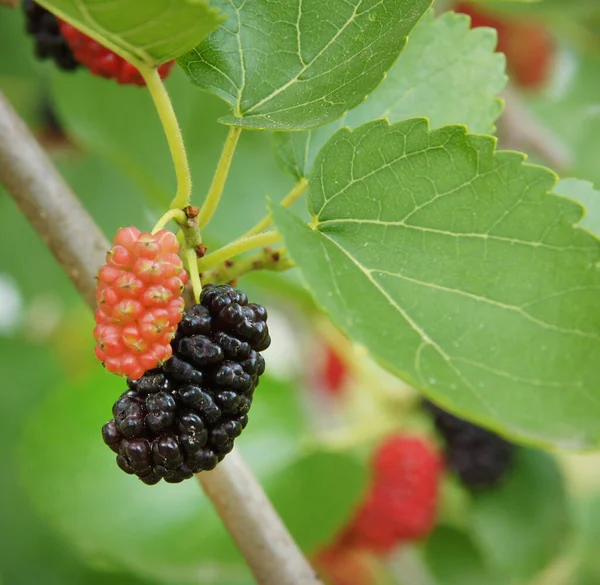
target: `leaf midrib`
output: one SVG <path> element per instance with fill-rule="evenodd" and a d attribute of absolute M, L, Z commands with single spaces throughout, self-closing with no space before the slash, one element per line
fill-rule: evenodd
<path fill-rule="evenodd" d="M 346 22 L 321 50 L 308 64 L 304 65 L 300 71 L 284 85 L 279 87 L 270 94 L 256 103 L 243 113 L 239 107 L 241 115 L 246 116 L 264 104 L 272 100 L 292 85 L 298 81 L 299 77 L 306 73 L 324 53 L 339 37 L 355 19 L 359 8 L 362 6 L 364 0 L 360 0 L 354 8 L 352 15 Z M 238 107 L 241 103 L 242 99 L 242 91 L 240 91 L 238 101 Z M 374 5 L 372 9 L 376 8 L 382 4 L 384 0 L 381 0 L 378 4 Z M 301 54 L 298 54 L 301 64 L 303 61 Z M 299 0 L 299 9 L 303 1 Z M 237 37 L 241 37 L 241 30 Z M 299 36 L 300 33 L 299 28 L 297 28 Z M 243 65 L 241 70 L 244 70 Z"/>

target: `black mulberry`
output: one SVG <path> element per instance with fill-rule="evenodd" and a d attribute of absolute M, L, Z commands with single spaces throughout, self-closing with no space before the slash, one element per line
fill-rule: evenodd
<path fill-rule="evenodd" d="M 489 488 L 499 483 L 510 469 L 514 456 L 515 446 L 501 437 L 494 433 L 457 417 L 447 412 L 430 402 L 425 402 L 425 407 L 432 415 L 436 428 L 444 440 L 445 444 L 445 455 L 448 468 L 455 472 L 465 486 L 473 490 Z"/>
<path fill-rule="evenodd" d="M 51 59 L 55 61 L 59 68 L 69 71 L 75 70 L 79 65 L 74 56 L 64 36 L 61 34 L 59 22 L 53 14 L 37 3 L 32 0 L 24 0 L 23 4 L 26 20 L 26 32 L 35 38 L 35 52 L 37 57 L 41 59 Z"/>
<path fill-rule="evenodd" d="M 104 425 L 102 432 L 104 441 L 117 455 L 117 465 L 127 473 L 137 475 L 145 484 L 156 484 L 162 479 L 175 484 L 200 471 L 213 469 L 233 448 L 234 442 L 248 423 L 248 413 L 259 377 L 265 371 L 265 362 L 260 352 L 270 345 L 266 310 L 259 305 L 249 304 L 246 295 L 228 285 L 208 285 L 203 290 L 200 303 L 187 310 L 172 341 L 173 357 L 161 367 L 148 371 L 138 380 L 127 382 L 128 389 L 113 405 L 113 419 Z"/>

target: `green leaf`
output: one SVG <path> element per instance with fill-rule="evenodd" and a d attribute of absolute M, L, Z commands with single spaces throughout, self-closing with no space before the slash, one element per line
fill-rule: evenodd
<path fill-rule="evenodd" d="M 583 213 L 578 204 L 550 194 L 556 178 L 548 169 L 523 164 L 523 154 L 496 151 L 493 138 L 466 134 L 465 127 L 447 127 L 430 132 L 426 120 L 416 119 L 393 125 L 381 120 L 335 134 L 320 153 L 309 179 L 309 209 L 314 219 L 309 227 L 281 208 L 274 207 L 275 220 L 315 299 L 354 341 L 365 346 L 385 367 L 454 413 L 526 442 L 577 449 L 597 445 L 600 439 L 600 363 L 597 357 L 600 339 L 600 241 L 574 226 Z"/>
<path fill-rule="evenodd" d="M 342 123 L 352 128 L 377 118 L 387 118 L 391 123 L 416 116 L 428 118 L 433 128 L 451 124 L 464 124 L 474 133 L 494 132 L 494 122 L 501 113 L 503 103 L 496 97 L 506 83 L 504 56 L 495 52 L 496 32 L 488 28 L 470 29 L 469 17 L 449 12 L 435 19 L 432 10 L 413 29 L 406 48 L 379 87 L 358 107 L 349 112 Z M 274 137 L 276 154 L 284 170 L 296 177 L 306 176 L 317 154 L 326 141 L 342 124 L 338 123 L 302 133 L 276 133 Z"/>
<path fill-rule="evenodd" d="M 586 212 L 583 218 L 578 224 L 600 238 L 600 192 L 595 189 L 592 183 L 578 179 L 572 178 L 568 178 L 560 180 L 553 191 L 558 194 L 572 199 L 578 202 L 585 208 Z"/>
<path fill-rule="evenodd" d="M 155 66 L 179 56 L 195 47 L 224 20 L 223 16 L 209 4 L 208 0 L 143 0 L 123 0 L 108 2 L 101 0 L 38 0 L 40 4 L 77 28 L 127 59 Z"/>
<path fill-rule="evenodd" d="M 425 556 L 429 569 L 435 578 L 436 585 L 504 585 L 490 569 L 486 567 L 483 559 L 469 536 L 453 528 L 440 525 L 430 537 L 425 546 Z"/>
<path fill-rule="evenodd" d="M 539 451 L 520 449 L 517 453 L 515 465 L 506 481 L 495 489 L 478 494 L 474 497 L 470 519 L 472 536 L 489 564 L 506 577 L 528 580 L 547 566 L 561 550 L 568 540 L 570 524 L 568 501 L 562 476 L 556 461 L 549 455 Z"/>
<path fill-rule="evenodd" d="M 221 119 L 222 123 L 260 129 L 294 130 L 310 128 L 335 120 L 357 105 L 380 83 L 406 43 L 406 36 L 431 4 L 430 0 L 306 0 L 235 2 L 228 0 L 215 0 L 213 4 L 229 16 L 226 23 L 201 44 L 177 60 L 197 85 L 221 97 L 231 105 L 233 113 Z"/>
<path fill-rule="evenodd" d="M 352 508 L 359 500 L 364 490 L 366 477 L 363 468 L 355 459 L 343 454 L 317 451 L 292 463 L 278 479 L 277 490 L 271 494 L 272 503 L 285 519 L 286 526 L 303 549 L 310 552 L 326 544 L 348 520 Z M 298 503 L 310 501 L 310 510 Z"/>
<path fill-rule="evenodd" d="M 247 567 L 215 512 L 194 480 L 177 485 L 161 484 L 149 487 L 117 469 L 114 454 L 101 442 L 100 427 L 110 416 L 110 407 L 117 395 L 123 391 L 123 380 L 103 373 L 85 383 L 60 388 L 31 416 L 25 431 L 19 459 L 26 491 L 43 516 L 89 561 L 109 567 L 120 567 L 154 579 L 180 583 L 252 583 Z M 366 472 L 359 464 L 346 457 L 318 452 L 300 456 L 299 434 L 303 428 L 293 388 L 265 378 L 257 391 L 248 427 L 237 441 L 237 445 L 302 546 L 309 548 L 332 537 L 359 497 Z M 301 525 L 298 515 L 299 508 L 310 522 Z"/>
<path fill-rule="evenodd" d="M 579 563 L 576 580 L 573 582 L 579 585 L 594 585 L 600 581 L 600 496 L 598 492 L 598 484 L 595 476 L 590 484 L 586 486 L 585 493 L 578 494 L 573 503 L 575 515 L 575 536 L 571 554 Z M 579 464 L 584 466 L 588 471 L 597 467 L 595 459 L 590 458 L 586 461 L 582 460 Z"/>
<path fill-rule="evenodd" d="M 51 585 L 142 585 L 142 582 L 130 576 L 101 572 L 84 565 L 72 552 L 62 539 L 45 524 L 30 504 L 19 480 L 15 448 L 21 434 L 23 422 L 31 413 L 32 408 L 51 393 L 54 385 L 64 377 L 64 373 L 60 371 L 47 344 L 34 343 L 20 337 L 0 338 L 0 369 L 3 373 L 3 390 L 0 394 L 0 411 L 3 415 L 3 423 L 0 428 L 0 441 L 3 446 L 3 472 L 0 478 L 0 493 L 2 497 L 2 526 L 5 537 L 0 548 L 0 569 L 4 584 L 17 585 L 28 585 L 32 583 Z"/>

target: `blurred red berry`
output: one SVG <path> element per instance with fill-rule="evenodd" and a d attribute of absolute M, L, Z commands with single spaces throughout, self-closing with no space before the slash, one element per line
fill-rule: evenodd
<path fill-rule="evenodd" d="M 507 62 L 507 67 L 512 80 L 519 86 L 530 89 L 534 89 L 543 85 L 550 77 L 556 54 L 556 44 L 550 30 L 542 23 L 534 19 L 512 18 L 507 16 L 494 14 L 469 2 L 458 2 L 455 7 L 455 11 L 466 14 L 471 17 L 472 28 L 485 26 L 495 28 L 498 34 L 498 41 L 497 50 L 505 54 Z"/>
<path fill-rule="evenodd" d="M 349 378 L 349 373 L 347 363 L 334 348 L 327 344 L 324 354 L 323 369 L 321 375 L 321 382 L 323 387 L 328 394 L 338 396 L 342 393 Z"/>
<path fill-rule="evenodd" d="M 346 548 L 338 545 L 334 545 L 322 549 L 316 554 L 313 560 L 314 565 L 324 582 L 330 585 L 370 585 L 376 583 L 376 578 L 368 558 L 365 556 L 364 552 L 354 549 Z"/>
<path fill-rule="evenodd" d="M 144 79 L 136 67 L 96 41 L 66 22 L 59 20 L 61 33 L 71 50 L 76 61 L 88 68 L 91 73 L 97 76 L 109 79 L 114 79 L 120 84 L 125 84 L 145 86 Z M 162 79 L 166 78 L 174 64 L 173 60 L 160 66 L 157 71 Z"/>
<path fill-rule="evenodd" d="M 372 483 L 368 494 L 349 525 L 341 536 L 340 543 L 345 546 L 369 550 L 378 554 L 385 554 L 398 544 L 403 542 L 420 540 L 428 535 L 435 525 L 438 499 L 438 491 L 443 465 L 441 457 L 431 444 L 422 438 L 402 435 L 396 435 L 387 439 L 377 450 L 372 461 Z"/>

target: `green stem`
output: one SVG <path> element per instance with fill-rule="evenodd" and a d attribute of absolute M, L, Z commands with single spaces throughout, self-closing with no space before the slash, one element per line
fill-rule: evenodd
<path fill-rule="evenodd" d="M 268 247 L 266 247 L 256 253 L 248 256 L 236 261 L 227 261 L 208 273 L 203 273 L 201 281 L 205 284 L 223 284 L 238 280 L 241 277 L 251 272 L 259 270 L 268 270 L 276 272 L 281 272 L 292 268 L 296 265 L 287 254 L 286 248 L 281 248 L 275 251 Z"/>
<path fill-rule="evenodd" d="M 302 196 L 308 186 L 308 182 L 306 178 L 301 178 L 294 187 L 285 197 L 281 202 L 280 206 L 287 208 L 289 207 Z M 263 232 L 271 226 L 272 222 L 272 214 L 270 213 L 260 221 L 252 228 L 241 237 L 243 238 L 248 237 Z"/>
<path fill-rule="evenodd" d="M 177 184 L 177 192 L 170 205 L 170 209 L 181 209 L 190 204 L 192 186 L 190 172 L 182 134 L 170 99 L 157 70 L 146 65 L 135 63 L 146 83 L 161 121 L 169 146 L 175 169 Z"/>
<path fill-rule="evenodd" d="M 195 249 L 187 249 L 185 252 L 185 260 L 192 285 L 196 305 L 200 302 L 200 297 L 202 289 L 202 286 L 199 275 L 197 257 Z"/>
<path fill-rule="evenodd" d="M 282 238 L 280 233 L 275 231 L 271 231 L 235 241 L 206 256 L 198 261 L 198 267 L 201 273 L 208 270 L 228 260 L 233 257 L 256 248 L 267 246 L 279 242 Z"/>
<path fill-rule="evenodd" d="M 231 126 L 210 188 L 205 201 L 200 211 L 199 218 L 199 226 L 201 230 L 210 222 L 219 204 L 229 172 L 237 144 L 242 130 L 241 127 Z"/>
<path fill-rule="evenodd" d="M 170 209 L 158 220 L 151 233 L 155 234 L 159 231 L 165 228 L 166 224 L 171 220 L 174 220 L 180 225 L 184 224 L 187 220 L 186 214 L 183 210 L 179 209 Z"/>

